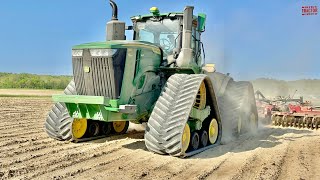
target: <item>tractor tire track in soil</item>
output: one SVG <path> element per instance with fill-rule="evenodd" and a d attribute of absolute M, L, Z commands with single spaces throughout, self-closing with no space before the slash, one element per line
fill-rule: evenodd
<path fill-rule="evenodd" d="M 47 114 L 53 104 L 50 98 L 38 98 L 0 97 L 0 153 L 0 179 L 122 179 L 317 179 L 320 175 L 320 131 L 311 131 L 304 129 L 265 127 L 260 127 L 257 133 L 253 135 L 247 134 L 242 135 L 236 140 L 201 153 L 192 157 L 185 159 L 159 155 L 148 152 L 144 144 L 143 131 L 133 131 L 123 135 L 103 138 L 89 142 L 77 143 L 56 141 L 47 137 L 43 125 Z"/>

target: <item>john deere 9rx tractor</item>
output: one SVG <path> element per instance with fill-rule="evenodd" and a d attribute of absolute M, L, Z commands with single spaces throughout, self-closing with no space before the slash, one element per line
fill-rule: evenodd
<path fill-rule="evenodd" d="M 241 133 L 257 127 L 257 112 L 252 85 L 248 82 L 235 82 L 230 76 L 215 72 L 214 64 L 204 64 L 204 48 L 200 38 L 205 29 L 206 14 L 193 15 L 193 7 L 187 5 L 183 12 L 162 13 L 155 7 L 150 8 L 150 14 L 131 17 L 133 25 L 127 26 L 117 19 L 118 10 L 116 4 L 110 0 L 110 4 L 112 8 L 112 20 L 107 23 L 107 30 L 106 41 L 76 45 L 72 49 L 73 79 L 66 88 L 63 95 L 54 95 L 53 99 L 56 103 L 50 111 L 45 123 L 46 131 L 50 137 L 60 140 L 77 141 L 88 140 L 99 137 L 125 133 L 130 123 L 147 123 L 145 134 L 145 144 L 148 150 L 160 154 L 168 154 L 174 156 L 189 156 L 220 144 L 224 132 L 231 132 L 235 137 Z M 133 31 L 133 40 L 126 40 L 125 33 L 126 29 Z"/>

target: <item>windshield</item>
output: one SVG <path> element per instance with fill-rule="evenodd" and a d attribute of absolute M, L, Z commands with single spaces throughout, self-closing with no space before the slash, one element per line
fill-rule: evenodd
<path fill-rule="evenodd" d="M 165 54 L 172 54 L 173 50 L 177 45 L 177 41 L 179 34 L 179 24 L 180 24 L 178 19 L 170 20 L 172 19 L 164 19 L 160 21 L 154 21 L 148 20 L 145 22 L 137 22 L 136 29 L 135 28 L 136 34 L 136 38 L 134 39 L 138 40 L 150 42 L 161 46 Z"/>

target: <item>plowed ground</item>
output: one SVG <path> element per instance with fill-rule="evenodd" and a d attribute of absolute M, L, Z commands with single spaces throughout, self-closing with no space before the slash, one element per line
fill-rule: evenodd
<path fill-rule="evenodd" d="M 320 133 L 316 131 L 267 127 L 260 127 L 259 132 L 255 136 L 249 135 L 243 135 L 237 140 L 206 151 L 190 158 L 184 159 L 158 155 L 148 152 L 144 144 L 143 131 L 132 131 L 125 135 L 110 137 L 83 143 L 61 142 L 48 138 L 44 131 L 43 124 L 47 113 L 53 104 L 49 98 L 16 98 L 0 97 L 0 179 L 12 178 L 17 179 L 67 179 L 71 178 L 82 179 L 318 179 L 320 175 Z"/>

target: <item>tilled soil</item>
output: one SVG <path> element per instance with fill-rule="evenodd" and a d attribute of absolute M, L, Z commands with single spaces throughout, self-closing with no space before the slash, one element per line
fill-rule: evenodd
<path fill-rule="evenodd" d="M 89 142 L 81 143 L 62 142 L 48 138 L 43 126 L 46 115 L 52 105 L 50 98 L 12 98 L 0 97 L 0 179 L 67 179 L 71 178 L 82 179 L 318 179 L 320 175 L 320 133 L 316 131 L 297 129 L 288 129 L 268 127 L 260 127 L 258 134 L 254 135 L 245 134 L 233 142 L 208 150 L 190 158 L 184 159 L 158 155 L 148 152 L 144 144 L 143 131 L 132 131 L 125 135 L 109 137 Z"/>

